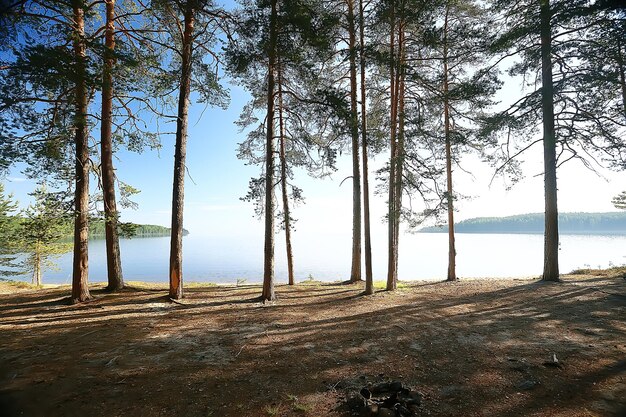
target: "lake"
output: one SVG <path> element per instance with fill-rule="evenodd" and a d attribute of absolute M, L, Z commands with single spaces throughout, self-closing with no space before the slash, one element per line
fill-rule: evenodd
<path fill-rule="evenodd" d="M 459 277 L 517 277 L 540 276 L 543 264 L 543 236 L 535 234 L 457 234 L 457 273 Z M 233 283 L 243 279 L 248 283 L 261 282 L 263 273 L 263 238 L 222 238 L 189 234 L 183 239 L 184 262 L 183 276 L 185 282 L 204 282 Z M 300 236 L 294 233 L 294 260 L 297 282 L 312 278 L 330 282 L 349 278 L 351 243 L 348 236 Z M 447 267 L 447 235 L 443 233 L 419 233 L 400 235 L 399 280 L 441 280 L 445 278 Z M 626 236 L 562 235 L 560 247 L 560 269 L 562 273 L 585 267 L 595 268 L 626 264 Z M 167 282 L 169 263 L 169 237 L 121 239 L 123 272 L 125 281 Z M 104 240 L 91 240 L 89 247 L 89 262 L 90 282 L 106 281 L 106 264 Z M 57 259 L 58 271 L 44 271 L 43 283 L 71 284 L 72 253 L 68 253 Z M 386 236 L 373 236 L 373 267 L 375 280 L 386 280 Z M 286 282 L 287 273 L 283 234 L 276 235 L 276 282 Z"/>

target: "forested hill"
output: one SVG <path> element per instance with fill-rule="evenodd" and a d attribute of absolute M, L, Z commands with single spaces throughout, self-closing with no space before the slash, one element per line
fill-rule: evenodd
<path fill-rule="evenodd" d="M 465 220 L 455 224 L 455 231 L 461 233 L 535 233 L 542 234 L 544 230 L 544 213 L 532 213 L 505 217 L 484 217 Z M 559 233 L 572 234 L 626 234 L 626 212 L 611 212 L 607 213 L 559 213 Z M 434 226 L 421 229 L 420 232 L 448 232 L 448 226 Z"/>
<path fill-rule="evenodd" d="M 121 237 L 153 237 L 170 236 L 170 228 L 157 225 L 126 223 L 121 222 L 119 225 L 119 232 Z M 105 237 L 105 224 L 103 219 L 92 219 L 89 224 L 89 237 L 97 239 Z M 68 221 L 63 229 L 63 240 L 71 239 L 73 235 L 73 224 Z M 25 219 L 20 216 L 9 216 L 6 221 L 14 225 L 12 227 L 17 228 Z M 189 231 L 183 228 L 183 235 L 188 235 Z"/>
<path fill-rule="evenodd" d="M 150 237 L 169 236 L 171 229 L 167 227 L 156 225 L 135 224 L 129 223 L 124 223 L 120 228 L 123 236 L 130 237 Z M 90 238 L 104 238 L 105 234 L 105 225 L 104 220 L 97 219 L 90 222 L 89 229 L 89 234 Z M 190 233 L 185 229 L 183 229 L 183 235 L 187 235 Z"/>

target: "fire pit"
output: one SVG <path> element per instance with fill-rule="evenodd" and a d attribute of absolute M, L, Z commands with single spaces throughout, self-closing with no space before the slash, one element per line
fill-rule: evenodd
<path fill-rule="evenodd" d="M 352 415 L 356 415 L 364 417 L 408 417 L 417 416 L 422 397 L 420 393 L 405 386 L 399 381 L 391 381 L 372 384 L 370 382 L 359 390 L 352 390 L 347 393 L 345 401 L 345 405 L 347 409 Z"/>

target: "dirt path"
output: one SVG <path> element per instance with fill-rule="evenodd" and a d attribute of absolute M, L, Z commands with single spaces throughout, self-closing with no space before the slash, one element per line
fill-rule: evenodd
<path fill-rule="evenodd" d="M 235 287 L 208 286 L 188 289 L 184 305 L 168 302 L 163 288 L 139 286 L 114 295 L 95 290 L 96 300 L 85 305 L 67 306 L 68 288 L 29 290 L 0 287 L 0 416 L 342 416 L 348 414 L 337 409 L 348 390 L 371 382 L 397 380 L 419 391 L 423 398 L 419 416 L 626 416 L 626 282 L 621 271 L 606 275 L 566 277 L 564 283 L 548 284 L 527 280 L 473 280 L 454 283 L 416 283 L 392 293 L 382 292 L 362 298 L 360 285 L 310 284 L 278 288 L 279 301 L 265 306 L 255 300 L 261 289 L 255 286 Z M 559 364 L 550 364 L 555 354 Z"/>

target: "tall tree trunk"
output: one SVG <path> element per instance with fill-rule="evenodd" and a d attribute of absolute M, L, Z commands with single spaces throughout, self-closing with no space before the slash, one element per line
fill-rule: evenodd
<path fill-rule="evenodd" d="M 554 111 L 554 91 L 552 75 L 551 50 L 551 13 L 549 0 L 540 0 L 541 38 L 542 82 L 543 143 L 544 147 L 544 176 L 545 198 L 545 224 L 544 247 L 544 267 L 542 280 L 547 281 L 559 281 L 559 271 L 558 256 L 559 242 L 557 196 L 556 153 L 556 145 Z"/>
<path fill-rule="evenodd" d="M 446 5 L 446 10 L 444 23 L 443 44 L 443 83 L 444 105 L 444 127 L 445 141 L 446 163 L 447 191 L 448 236 L 449 250 L 447 278 L 448 282 L 457 280 L 456 273 L 456 255 L 455 242 L 454 219 L 454 199 L 452 177 L 452 157 L 451 130 L 449 94 L 448 50 L 448 29 L 449 7 L 449 1 Z"/>
<path fill-rule="evenodd" d="M 396 178 L 394 182 L 395 188 L 394 194 L 395 200 L 395 216 L 394 220 L 395 224 L 394 245 L 395 250 L 394 269 L 395 274 L 394 281 L 397 285 L 398 276 L 400 221 L 402 206 L 403 175 L 405 127 L 404 97 L 405 93 L 405 61 L 404 34 L 404 20 L 402 17 L 398 23 L 398 61 L 396 72 L 396 92 L 398 127 L 397 133 L 396 154 L 396 165 L 395 172 Z"/>
<path fill-rule="evenodd" d="M 294 277 L 293 256 L 291 238 L 291 221 L 288 197 L 287 180 L 287 170 L 285 134 L 283 114 L 282 77 L 282 71 L 279 63 L 277 70 L 278 82 L 279 120 L 280 142 L 280 159 L 281 181 L 281 186 L 283 209 L 285 231 L 287 263 L 288 269 L 288 281 L 289 285 L 295 285 Z"/>
<path fill-rule="evenodd" d="M 364 229 L 365 259 L 365 276 L 366 274 L 365 295 L 374 294 L 372 266 L 371 238 L 370 223 L 369 191 L 368 172 L 368 155 L 366 105 L 366 67 L 364 29 L 364 11 L 363 0 L 359 0 L 359 9 L 360 63 L 361 123 L 362 158 L 363 180 L 363 195 Z"/>
<path fill-rule="evenodd" d="M 34 255 L 33 268 L 33 276 L 32 283 L 38 287 L 42 285 L 41 259 L 41 255 L 39 247 L 36 247 Z"/>
<path fill-rule="evenodd" d="M 112 158 L 112 98 L 113 94 L 112 73 L 114 62 L 114 51 L 115 45 L 114 30 L 114 16 L 115 0 L 106 0 L 106 24 L 104 58 L 102 93 L 101 146 L 101 162 L 105 223 L 105 230 L 107 261 L 108 290 L 113 291 L 121 290 L 124 286 L 121 265 L 119 239 L 117 227 L 118 219 L 115 191 L 115 176 Z"/>
<path fill-rule="evenodd" d="M 183 227 L 184 195 L 184 184 L 186 165 L 185 166 L 187 137 L 189 100 L 192 69 L 192 54 L 193 32 L 195 20 L 194 15 L 195 11 L 191 0 L 188 0 L 186 6 L 184 14 L 184 30 L 182 44 L 182 61 L 181 80 L 179 94 L 177 123 L 175 153 L 172 208 L 171 229 L 170 264 L 170 287 L 169 296 L 173 299 L 181 299 L 183 295 L 182 247 Z"/>
<path fill-rule="evenodd" d="M 356 31 L 354 9 L 354 0 L 346 0 L 347 6 L 347 15 L 349 36 L 350 96 L 350 110 L 351 114 L 350 123 L 350 128 L 352 143 L 352 162 L 353 172 L 352 176 L 353 184 L 353 226 L 352 249 L 352 260 L 350 282 L 356 282 L 361 280 L 361 187 L 359 151 L 358 116 L 357 98 L 358 90 L 356 72 Z"/>
<path fill-rule="evenodd" d="M 390 127 L 390 157 L 389 170 L 388 225 L 388 253 L 387 290 L 395 290 L 397 285 L 397 272 L 396 268 L 397 250 L 395 236 L 397 232 L 395 219 L 397 210 L 395 206 L 396 200 L 395 194 L 396 188 L 396 161 L 398 156 L 397 151 L 396 122 L 397 124 L 397 93 L 396 70 L 395 41 L 396 32 L 395 11 L 393 3 L 391 7 L 390 26 Z"/>
<path fill-rule="evenodd" d="M 80 0 L 72 0 L 74 23 L 74 32 L 73 44 L 75 63 L 76 80 L 75 91 L 75 117 L 74 121 L 75 135 L 75 203 L 73 267 L 72 292 L 71 298 L 74 303 L 83 302 L 91 299 L 88 284 L 88 231 L 89 225 L 88 221 L 89 203 L 89 158 L 87 121 L 88 103 L 86 81 L 86 54 L 84 12 L 84 2 Z"/>
<path fill-rule="evenodd" d="M 622 43 L 618 37 L 617 42 L 617 58 L 619 70 L 621 90 L 622 94 L 622 98 L 624 110 L 624 115 L 626 118 L 626 81 L 625 66 L 624 59 L 622 51 Z"/>
<path fill-rule="evenodd" d="M 266 121 L 267 125 L 266 132 L 266 173 L 265 184 L 265 231 L 264 254 L 264 276 L 262 296 L 263 300 L 271 301 L 275 299 L 274 282 L 274 171 L 274 119 L 275 115 L 274 102 L 277 36 L 277 0 L 271 0 L 270 31 L 268 58 L 267 112 Z"/>

